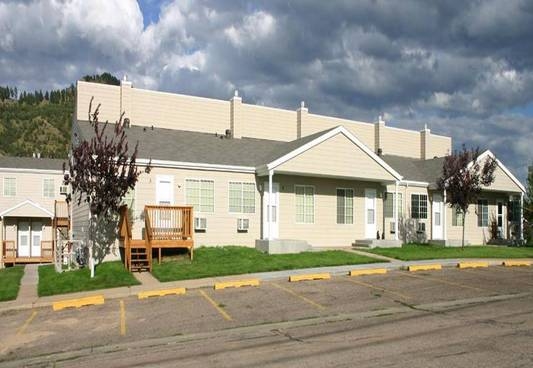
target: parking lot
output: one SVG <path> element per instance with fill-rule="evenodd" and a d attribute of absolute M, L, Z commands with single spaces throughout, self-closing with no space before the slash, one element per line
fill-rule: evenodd
<path fill-rule="evenodd" d="M 345 276 L 335 277 L 330 280 L 308 281 L 290 283 L 284 280 L 261 283 L 260 287 L 247 287 L 221 290 L 205 289 L 188 290 L 186 294 L 139 300 L 135 297 L 106 300 L 105 304 L 74 309 L 67 309 L 54 312 L 50 307 L 37 309 L 6 312 L 0 316 L 2 333 L 0 349 L 0 364 L 16 365 L 17 360 L 85 349 L 117 345 L 170 337 L 198 336 L 219 331 L 230 331 L 249 326 L 266 326 L 298 321 L 334 321 L 351 320 L 360 315 L 374 317 L 424 310 L 439 310 L 454 305 L 460 306 L 486 304 L 518 297 L 528 298 L 533 288 L 533 269 L 529 267 L 518 267 L 506 268 L 498 266 L 486 268 L 461 270 L 454 268 L 432 271 L 409 272 L 405 271 L 391 271 L 386 274 L 354 277 Z"/>

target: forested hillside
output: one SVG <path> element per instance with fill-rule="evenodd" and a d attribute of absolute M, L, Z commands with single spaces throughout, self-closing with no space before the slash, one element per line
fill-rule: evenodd
<path fill-rule="evenodd" d="M 60 90 L 40 91 L 21 91 L 15 86 L 0 87 L 0 155 L 19 156 L 30 156 L 34 153 L 40 152 L 42 157 L 57 158 L 66 158 L 70 145 L 71 123 L 75 100 L 75 86 L 71 86 Z M 104 73 L 99 75 L 85 76 L 82 80 L 117 85 L 121 82 L 109 73 Z"/>

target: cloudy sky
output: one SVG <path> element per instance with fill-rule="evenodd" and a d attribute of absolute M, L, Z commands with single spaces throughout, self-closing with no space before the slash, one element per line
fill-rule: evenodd
<path fill-rule="evenodd" d="M 525 183 L 527 165 L 533 164 L 533 1 L 523 0 L 456 1 L 392 0 L 325 1 L 321 0 L 244 1 L 68 0 L 0 0 L 0 85 L 14 85 L 27 89 L 64 87 L 84 75 L 108 71 L 120 77 L 125 74 L 138 87 L 227 99 L 238 89 L 246 102 L 293 109 L 304 99 L 312 112 L 372 122 L 382 112 L 388 125 L 419 130 L 427 123 L 433 133 L 452 135 L 455 149 L 464 144 L 489 148 Z"/>

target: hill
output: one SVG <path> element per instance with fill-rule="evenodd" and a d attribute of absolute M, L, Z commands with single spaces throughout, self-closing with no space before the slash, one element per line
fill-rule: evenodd
<path fill-rule="evenodd" d="M 26 92 L 26 91 L 19 92 L 17 87 L 0 87 L 0 155 L 17 156 L 30 156 L 34 153 L 40 152 L 42 157 L 57 158 L 66 158 L 70 147 L 72 116 L 74 112 L 75 96 L 75 85 L 59 90 Z M 108 73 L 97 75 L 86 75 L 82 80 L 108 84 L 119 85 L 120 80 Z"/>

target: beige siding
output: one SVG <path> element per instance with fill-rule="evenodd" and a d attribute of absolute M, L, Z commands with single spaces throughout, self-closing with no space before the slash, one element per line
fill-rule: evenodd
<path fill-rule="evenodd" d="M 427 139 L 426 150 L 425 155 L 426 153 L 426 159 L 431 159 L 435 157 L 442 157 L 447 155 L 451 153 L 452 140 L 451 137 L 440 136 L 431 134 L 429 134 Z"/>
<path fill-rule="evenodd" d="M 72 235 L 74 240 L 79 240 L 87 243 L 88 236 L 89 218 L 89 208 L 87 203 L 83 201 L 78 205 L 76 199 L 72 205 Z"/>
<path fill-rule="evenodd" d="M 259 106 L 246 104 L 242 104 L 240 117 L 243 119 L 238 123 L 240 134 L 244 137 L 248 137 L 284 141 L 291 141 L 297 139 L 297 116 L 295 111 L 284 110 L 280 109 Z"/>
<path fill-rule="evenodd" d="M 64 196 L 59 195 L 60 185 L 62 184 L 63 176 L 61 173 L 49 172 L 51 173 L 39 173 L 17 172 L 6 169 L 0 171 L 0 212 L 15 206 L 28 199 L 39 204 L 42 207 L 53 213 L 55 200 L 64 200 Z M 8 197 L 4 196 L 4 178 L 16 178 L 16 196 L 12 197 Z M 43 195 L 43 179 L 54 179 L 54 188 L 56 196 L 53 198 L 45 198 Z"/>
<path fill-rule="evenodd" d="M 419 132 L 400 129 L 385 126 L 380 132 L 381 143 L 382 143 L 383 154 L 390 155 L 395 155 L 409 157 L 420 158 L 421 144 L 421 138 Z"/>
<path fill-rule="evenodd" d="M 366 153 L 347 138 L 347 137 L 340 133 L 324 142 L 303 153 L 278 167 L 277 171 L 323 176 L 331 176 L 383 180 L 395 180 L 392 176 Z"/>
<path fill-rule="evenodd" d="M 322 131 L 338 126 L 343 126 L 358 138 L 361 142 L 374 151 L 375 139 L 375 129 L 374 124 L 367 123 L 332 117 L 311 114 L 307 114 L 304 121 L 302 123 L 302 137 L 313 134 L 317 132 Z"/>
<path fill-rule="evenodd" d="M 308 241 L 311 245 L 320 247 L 349 246 L 357 239 L 365 239 L 365 188 L 377 189 L 378 195 L 384 188 L 378 183 L 321 178 L 304 177 L 283 175 L 274 175 L 274 181 L 280 184 L 279 236 L 283 239 L 303 239 Z M 296 223 L 296 198 L 294 190 L 294 185 L 311 185 L 315 187 L 314 203 L 314 224 L 302 224 Z M 337 224 L 337 201 L 336 188 L 354 188 L 354 224 Z M 383 207 L 381 198 L 376 198 L 376 207 L 377 230 L 381 233 L 383 229 L 380 222 Z"/>
<path fill-rule="evenodd" d="M 181 130 L 215 133 L 224 133 L 226 129 L 230 129 L 230 102 L 226 101 L 146 90 L 140 89 L 133 89 L 131 94 L 132 102 L 131 101 L 132 110 L 129 114 L 126 112 L 130 117 L 132 124 L 137 125 L 149 126 L 153 125 L 160 128 L 176 129 Z"/>
<path fill-rule="evenodd" d="M 255 246 L 255 240 L 260 238 L 261 224 L 261 204 L 259 192 L 256 192 L 255 205 L 255 214 L 239 214 L 229 213 L 229 181 L 257 182 L 254 174 L 209 171 L 154 168 L 149 174 L 142 174 L 136 187 L 135 196 L 135 211 L 137 218 L 142 212 L 145 204 L 156 204 L 156 181 L 157 175 L 167 175 L 173 177 L 174 205 L 185 205 L 185 179 L 206 179 L 214 181 L 215 200 L 213 213 L 195 213 L 195 217 L 201 216 L 207 218 L 207 231 L 203 233 L 195 233 L 195 244 L 199 246 L 206 245 L 236 245 Z M 247 218 L 251 221 L 248 233 L 237 233 L 237 218 Z M 135 238 L 141 238 L 144 222 L 138 218 L 133 229 Z"/>
<path fill-rule="evenodd" d="M 500 201 L 504 204 L 504 231 L 507 237 L 509 237 L 509 229 L 506 223 L 507 217 L 507 209 L 506 207 L 509 196 L 503 193 L 497 193 L 483 192 L 479 198 L 488 200 L 489 222 L 489 227 L 479 227 L 478 225 L 477 204 L 471 204 L 466 215 L 465 224 L 465 244 L 472 245 L 484 245 L 491 239 L 490 226 L 491 221 L 497 219 L 497 202 Z M 446 216 L 447 239 L 460 242 L 462 238 L 462 226 L 452 226 L 452 208 L 446 205 L 447 217 Z"/>
<path fill-rule="evenodd" d="M 495 174 L 495 180 L 487 190 L 502 191 L 515 192 L 520 192 L 521 190 L 511 178 L 498 166 L 495 171 L 494 176 Z"/>
<path fill-rule="evenodd" d="M 78 120 L 88 120 L 89 105 L 92 97 L 94 97 L 92 105 L 93 112 L 100 103 L 99 118 L 100 121 L 107 121 L 114 122 L 118 120 L 120 116 L 120 88 L 121 87 L 103 84 L 78 81 L 77 86 L 77 98 L 76 111 Z"/>
<path fill-rule="evenodd" d="M 398 188 L 398 192 L 402 194 L 403 200 L 402 204 L 403 216 L 399 218 L 398 222 L 399 234 L 399 239 L 405 242 L 424 242 L 431 237 L 431 200 L 429 197 L 427 187 L 404 186 L 400 185 Z M 426 219 L 413 219 L 411 216 L 411 194 L 423 194 L 428 195 L 428 206 L 427 210 L 428 214 Z M 386 237 L 392 238 L 394 234 L 390 234 L 390 223 L 393 219 L 386 218 L 384 224 Z M 426 227 L 426 233 L 417 233 L 418 223 L 424 223 Z M 394 192 L 394 186 L 388 186 L 387 191 Z"/>

